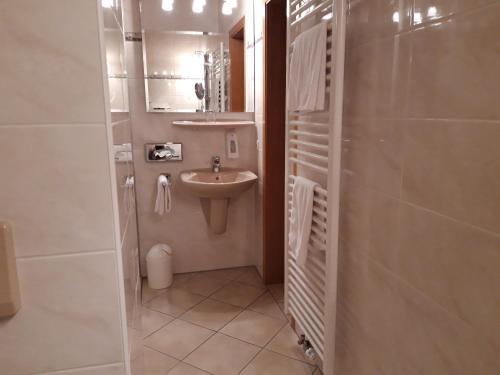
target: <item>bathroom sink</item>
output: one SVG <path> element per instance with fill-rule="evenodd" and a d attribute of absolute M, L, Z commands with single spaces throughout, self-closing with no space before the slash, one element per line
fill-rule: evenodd
<path fill-rule="evenodd" d="M 181 180 L 188 191 L 201 198 L 209 198 L 222 199 L 234 197 L 249 189 L 256 181 L 258 177 L 253 172 L 241 169 L 225 168 L 221 168 L 220 172 L 216 173 L 211 169 L 207 168 L 205 169 L 197 169 L 182 172 L 180 176 Z"/>
<path fill-rule="evenodd" d="M 228 210 L 230 198 L 237 196 L 247 190 L 257 181 L 258 177 L 250 171 L 241 169 L 225 168 L 221 168 L 219 172 L 214 172 L 209 168 L 204 169 L 197 169 L 181 172 L 180 178 L 187 191 L 200 198 L 202 210 L 210 229 L 217 234 L 221 234 L 226 231 Z"/>
<path fill-rule="evenodd" d="M 237 120 L 217 120 L 213 121 L 201 120 L 179 120 L 177 121 L 173 121 L 173 125 L 180 126 L 209 127 L 233 127 L 248 126 L 255 125 L 255 121 Z"/>

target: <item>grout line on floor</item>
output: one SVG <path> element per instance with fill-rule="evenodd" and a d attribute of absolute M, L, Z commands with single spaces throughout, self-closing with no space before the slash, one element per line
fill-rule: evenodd
<path fill-rule="evenodd" d="M 174 319 L 163 325 L 142 339 L 143 340 L 177 320 L 211 331 L 211 335 L 180 360 L 170 355 L 145 345 L 145 347 L 179 361 L 174 368 L 180 363 L 183 363 L 213 375 L 211 372 L 193 365 L 185 361 L 189 356 L 217 334 L 221 335 L 258 348 L 257 352 L 244 366 L 237 374 L 241 374 L 255 359 L 263 350 L 266 350 L 280 356 L 306 364 L 312 368 L 311 373 L 312 375 L 319 367 L 305 361 L 268 349 L 267 347 L 282 331 L 290 323 L 279 302 L 267 285 L 259 286 L 239 281 L 210 275 L 206 275 L 223 280 L 227 282 L 207 296 L 182 289 L 177 286 L 172 288 L 204 298 L 175 317 L 169 314 L 146 307 L 145 305 L 154 299 L 163 296 L 169 291 L 167 289 L 150 299 L 142 303 L 142 307 L 154 312 L 157 312 Z M 272 319 L 279 320 L 278 318 L 253 310 L 249 307 L 266 293 L 269 293 L 273 301 L 280 309 L 286 318 L 282 321 L 282 325 L 276 333 L 262 346 L 241 339 L 221 332 L 222 330 L 246 311 L 249 311 Z M 242 310 L 220 328 L 216 330 L 189 321 L 182 318 L 186 313 L 194 309 L 207 300 L 219 302 Z M 232 284 L 242 285 L 261 290 L 261 293 L 257 296 L 248 304 L 244 307 L 218 300 L 212 297 L 217 292 Z M 181 283 L 180 286 L 198 275 L 203 275 L 202 271 L 193 275 Z M 248 267 L 241 267 L 243 269 Z"/>
<path fill-rule="evenodd" d="M 186 362 L 183 360 L 181 361 L 179 361 L 179 362 L 197 369 L 205 373 L 212 375 L 217 375 L 209 371 L 205 370 L 190 363 Z M 174 369 L 172 368 L 169 372 Z M 167 374 L 164 375 L 168 375 L 168 372 Z"/>
<path fill-rule="evenodd" d="M 159 331 L 174 321 L 177 318 L 173 318 L 173 320 L 169 321 L 169 322 L 162 325 L 157 329 L 145 336 L 141 336 L 143 341 L 147 338 L 148 338 L 155 333 Z M 142 329 L 141 330 L 142 332 Z"/>
<path fill-rule="evenodd" d="M 143 347 L 153 351 L 157 353 L 161 354 L 170 358 L 177 361 L 178 363 L 182 361 L 178 359 L 162 352 L 156 349 L 146 345 L 143 345 Z"/>
<path fill-rule="evenodd" d="M 215 333 L 219 332 L 218 331 L 211 328 L 206 327 L 199 324 L 195 323 L 185 320 L 180 317 L 175 319 L 198 327 L 201 328 L 209 330 Z"/>
<path fill-rule="evenodd" d="M 224 336 L 233 337 L 221 332 L 222 330 L 223 329 L 232 322 L 243 313 L 247 310 L 244 308 L 242 308 L 242 311 L 241 311 L 234 317 L 221 327 L 218 331 L 220 333 L 226 335 Z M 242 341 L 244 340 L 239 340 Z"/>
<path fill-rule="evenodd" d="M 179 361 L 184 362 L 184 360 L 201 346 L 205 343 L 217 333 L 216 331 L 210 330 L 212 333 L 210 336 L 198 345 L 191 351 L 181 359 L 174 357 L 166 353 L 160 352 L 161 353 L 173 358 Z M 143 343 L 143 346 L 151 349 L 154 349 L 149 346 Z M 175 320 L 169 323 L 169 324 L 175 321 Z M 205 328 L 205 329 L 207 328 L 203 327 L 201 328 Z"/>
<path fill-rule="evenodd" d="M 197 346 L 190 352 L 185 356 L 183 357 L 181 361 L 183 361 L 199 348 L 214 336 L 218 332 L 212 331 L 212 334 L 205 340 Z M 206 371 L 205 369 L 204 371 Z"/>
<path fill-rule="evenodd" d="M 253 362 L 256 358 L 264 349 L 265 348 L 260 348 L 260 349 L 244 366 L 238 373 L 239 374 L 240 374 Z"/>

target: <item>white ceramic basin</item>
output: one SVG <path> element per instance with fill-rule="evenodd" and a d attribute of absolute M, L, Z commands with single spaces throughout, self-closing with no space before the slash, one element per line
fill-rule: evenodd
<path fill-rule="evenodd" d="M 248 126 L 255 125 L 255 122 L 251 121 L 239 120 L 218 120 L 214 121 L 198 120 L 179 120 L 177 121 L 173 121 L 173 125 L 180 126 L 194 126 L 198 127 L 209 126 L 237 127 L 242 126 Z"/>
<path fill-rule="evenodd" d="M 219 173 L 215 173 L 210 169 L 198 169 L 181 172 L 180 176 L 181 180 L 188 191 L 201 198 L 210 198 L 221 199 L 235 197 L 248 189 L 256 182 L 258 178 L 253 172 L 240 169 L 222 168 Z"/>
<path fill-rule="evenodd" d="M 225 168 L 221 168 L 220 172 L 216 173 L 207 168 L 205 169 L 197 169 L 181 172 L 180 177 L 184 187 L 192 194 L 200 198 L 202 209 L 208 224 L 214 233 L 220 234 L 226 232 L 227 218 L 227 210 L 230 198 L 237 196 L 250 188 L 256 182 L 258 178 L 253 172 L 241 169 Z"/>

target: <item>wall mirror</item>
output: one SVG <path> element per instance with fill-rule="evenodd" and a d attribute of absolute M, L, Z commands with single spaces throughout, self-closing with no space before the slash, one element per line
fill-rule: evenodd
<path fill-rule="evenodd" d="M 141 11 L 142 38 L 147 111 L 152 112 L 254 112 L 254 21 L 252 0 L 141 0 Z"/>

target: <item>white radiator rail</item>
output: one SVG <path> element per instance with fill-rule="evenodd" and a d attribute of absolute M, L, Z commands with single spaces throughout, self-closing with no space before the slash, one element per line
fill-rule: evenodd
<path fill-rule="evenodd" d="M 321 22 L 328 22 L 326 69 L 326 95 L 325 110 L 306 113 L 287 111 L 287 152 L 285 189 L 286 193 L 286 237 L 285 302 L 286 310 L 293 318 L 299 330 L 304 333 L 318 354 L 324 374 L 334 375 L 336 287 L 337 279 L 338 227 L 340 179 L 340 163 L 344 52 L 346 0 L 288 0 L 288 48 L 287 75 L 294 42 L 298 35 Z M 302 176 L 319 183 L 314 192 L 312 226 L 308 249 L 308 256 L 304 266 L 297 264 L 295 256 L 288 246 L 289 217 L 291 212 L 293 185 L 297 176 Z"/>

